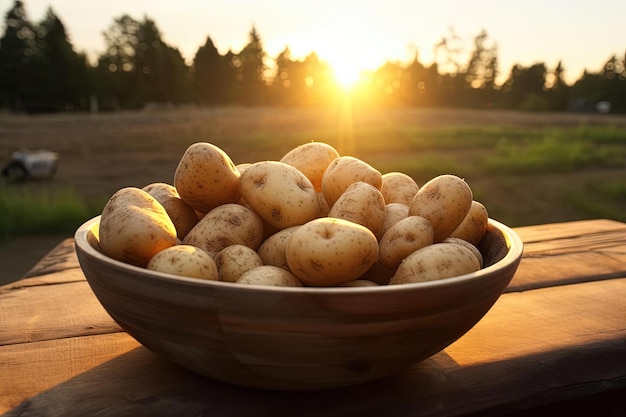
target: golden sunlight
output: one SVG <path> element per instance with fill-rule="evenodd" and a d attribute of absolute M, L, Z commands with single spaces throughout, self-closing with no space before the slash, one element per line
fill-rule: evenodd
<path fill-rule="evenodd" d="M 356 62 L 345 59 L 346 60 L 341 60 L 329 61 L 329 64 L 333 70 L 334 76 L 336 80 L 342 88 L 347 89 L 351 89 L 360 81 L 361 68 L 358 67 L 358 62 Z"/>

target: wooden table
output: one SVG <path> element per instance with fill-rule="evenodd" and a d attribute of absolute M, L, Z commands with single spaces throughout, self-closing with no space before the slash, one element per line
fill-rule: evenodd
<path fill-rule="evenodd" d="M 67 239 L 46 256 L 23 279 L 0 288 L 0 414 L 11 416 L 247 416 L 339 416 L 362 415 L 398 416 L 523 415 L 581 415 L 626 416 L 626 368 L 626 224 L 608 220 L 595 220 L 516 228 L 525 243 L 525 255 L 511 285 L 486 316 L 462 338 L 438 354 L 396 375 L 350 388 L 313 392 L 277 392 L 242 388 L 206 379 L 161 359 L 131 338 L 109 317 L 96 300 L 78 265 L 72 239 Z"/>

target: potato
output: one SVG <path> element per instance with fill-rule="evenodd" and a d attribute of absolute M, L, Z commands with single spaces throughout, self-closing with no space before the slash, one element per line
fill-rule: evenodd
<path fill-rule="evenodd" d="M 434 233 L 433 228 L 428 220 L 419 216 L 408 216 L 390 227 L 380 240 L 379 245 L 379 262 L 386 267 L 390 269 L 396 269 L 404 259 L 413 252 L 426 246 L 433 244 L 434 238 Z"/>
<path fill-rule="evenodd" d="M 364 226 L 371 230 L 378 240 L 382 234 L 385 218 L 385 204 L 382 195 L 378 189 L 368 183 L 357 181 L 349 186 L 330 209 L 327 217 L 337 218 L 351 221 Z"/>
<path fill-rule="evenodd" d="M 320 191 L 321 192 L 317 192 L 319 203 L 320 201 L 320 216 L 318 217 L 327 217 L 329 212 L 330 212 L 330 207 L 327 202 L 322 192 Z"/>
<path fill-rule="evenodd" d="M 240 197 L 239 190 L 239 182 L 240 174 L 229 156 L 220 148 L 212 144 L 204 142 L 198 142 L 189 146 L 181 158 L 174 174 L 174 184 L 182 200 L 196 210 L 205 213 L 222 204 L 238 202 Z"/>
<path fill-rule="evenodd" d="M 213 257 L 223 249 L 230 245 L 241 244 L 256 250 L 262 242 L 263 236 L 263 225 L 259 216 L 251 209 L 238 204 L 230 203 L 221 205 L 208 212 L 185 237 L 183 244 L 195 246 L 205 250 Z"/>
<path fill-rule="evenodd" d="M 241 195 L 249 206 L 264 220 L 271 225 L 279 229 L 283 229 L 288 227 L 305 223 L 310 220 L 320 216 L 320 203 L 314 188 L 309 179 L 295 167 L 281 162 L 273 161 L 261 161 L 253 164 L 244 171 L 240 180 L 240 189 Z"/>
<path fill-rule="evenodd" d="M 282 268 L 269 265 L 262 265 L 254 268 L 244 273 L 236 282 L 238 284 L 254 285 L 275 286 L 301 287 L 302 283 L 290 272 Z"/>
<path fill-rule="evenodd" d="M 258 253 L 264 265 L 271 265 L 280 267 L 286 269 L 288 269 L 286 257 L 286 252 L 287 242 L 295 230 L 296 230 L 301 226 L 292 226 L 277 232 L 264 240 L 258 249 Z"/>
<path fill-rule="evenodd" d="M 254 249 L 244 245 L 235 244 L 227 247 L 218 252 L 215 257 L 215 262 L 217 266 L 218 280 L 225 282 L 235 282 L 242 274 L 255 267 L 263 265 L 262 259 Z"/>
<path fill-rule="evenodd" d="M 482 268 L 484 263 L 483 261 L 483 257 L 479 249 L 471 243 L 459 238 L 453 237 L 447 237 L 442 243 L 449 243 L 458 244 L 470 250 L 478 260 L 480 268 Z"/>
<path fill-rule="evenodd" d="M 382 233 L 383 234 L 394 224 L 403 219 L 408 217 L 408 213 L 409 209 L 408 205 L 400 203 L 390 203 L 385 205 L 385 220 L 383 224 Z"/>
<path fill-rule="evenodd" d="M 449 236 L 461 223 L 469 211 L 473 197 L 472 192 L 468 184 L 462 179 L 456 176 L 447 174 L 435 177 L 422 186 L 409 205 L 409 215 L 425 217 L 432 224 L 434 231 L 434 242 L 440 242 Z"/>
<path fill-rule="evenodd" d="M 472 252 L 466 248 L 457 244 L 449 243 L 436 243 L 420 249 L 412 253 L 404 259 L 389 282 L 389 285 L 430 281 L 438 280 L 453 277 L 478 271 L 480 268 L 478 261 Z"/>
<path fill-rule="evenodd" d="M 185 203 L 180 197 L 174 186 L 166 183 L 152 183 L 142 188 L 147 192 L 155 198 L 165 209 L 176 228 L 178 237 L 181 241 L 199 220 L 195 210 Z"/>
<path fill-rule="evenodd" d="M 321 192 L 321 187 L 322 177 L 327 168 L 332 161 L 340 156 L 336 149 L 326 143 L 318 142 L 309 142 L 293 149 L 283 156 L 279 161 L 293 166 L 302 172 L 311 182 L 317 192 Z"/>
<path fill-rule="evenodd" d="M 467 241 L 476 246 L 480 243 L 486 231 L 488 223 L 488 213 L 486 207 L 481 203 L 477 201 L 472 201 L 470 209 L 466 216 L 459 226 L 450 234 L 450 237 L 456 237 Z"/>
<path fill-rule="evenodd" d="M 333 160 L 329 165 L 322 178 L 322 191 L 328 204 L 331 208 L 347 188 L 352 184 L 358 181 L 361 181 L 369 184 L 380 190 L 382 183 L 382 174 L 370 165 L 363 161 L 354 157 L 348 156 L 342 156 Z"/>
<path fill-rule="evenodd" d="M 382 181 L 381 192 L 385 200 L 385 204 L 398 203 L 408 205 L 418 191 L 419 187 L 413 178 L 404 173 L 398 172 L 390 172 L 384 174 L 382 177 Z"/>
<path fill-rule="evenodd" d="M 164 208 L 156 199 L 146 192 L 138 188 L 132 187 L 125 187 L 114 193 L 105 205 L 102 212 L 99 227 L 100 249 L 106 255 L 117 260 L 137 266 L 145 267 L 151 258 L 160 251 L 176 244 L 177 238 L 177 231 L 172 221 Z"/>
<path fill-rule="evenodd" d="M 378 257 L 378 243 L 373 233 L 367 227 L 345 220 L 325 217 L 312 220 L 298 228 L 291 236 L 287 243 L 286 253 L 287 263 L 292 273 L 304 284 L 310 286 L 329 286 L 340 285 L 358 278 L 370 268 L 376 261 Z"/>
<path fill-rule="evenodd" d="M 208 280 L 218 280 L 218 272 L 216 264 L 212 257 L 205 251 L 197 247 L 186 245 L 177 245 L 165 249 L 154 255 L 147 264 L 147 269 L 181 276 L 190 277 Z"/>

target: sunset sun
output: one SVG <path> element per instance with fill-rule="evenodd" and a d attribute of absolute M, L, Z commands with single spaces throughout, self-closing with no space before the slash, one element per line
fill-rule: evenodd
<path fill-rule="evenodd" d="M 350 89 L 354 87 L 358 82 L 360 78 L 361 69 L 357 67 L 358 62 L 354 62 L 347 60 L 342 61 L 330 61 L 329 63 L 333 71 L 335 79 L 340 86 L 345 89 Z"/>

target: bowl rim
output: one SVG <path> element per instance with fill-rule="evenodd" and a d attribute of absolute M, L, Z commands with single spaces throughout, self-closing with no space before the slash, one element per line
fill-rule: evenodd
<path fill-rule="evenodd" d="M 421 288 L 434 288 L 458 285 L 473 280 L 478 280 L 491 274 L 496 270 L 510 267 L 519 262 L 523 253 L 523 243 L 520 237 L 513 229 L 498 221 L 489 217 L 488 221 L 489 225 L 499 230 L 502 234 L 508 246 L 508 250 L 504 257 L 493 264 L 474 272 L 438 280 L 394 285 L 384 285 L 353 287 L 342 287 L 338 286 L 330 287 L 293 287 L 254 285 L 241 285 L 230 282 L 226 282 L 188 277 L 156 271 L 125 263 L 107 256 L 99 251 L 90 244 L 88 238 L 90 232 L 99 222 L 101 216 L 99 215 L 88 220 L 78 227 L 74 235 L 74 240 L 77 252 L 81 251 L 87 256 L 108 264 L 116 269 L 125 270 L 135 272 L 139 275 L 146 275 L 162 281 L 187 283 L 199 286 L 213 287 L 258 293 L 287 293 L 291 292 L 356 294 L 403 291 Z M 79 261 L 82 270 L 83 265 L 79 255 Z"/>

